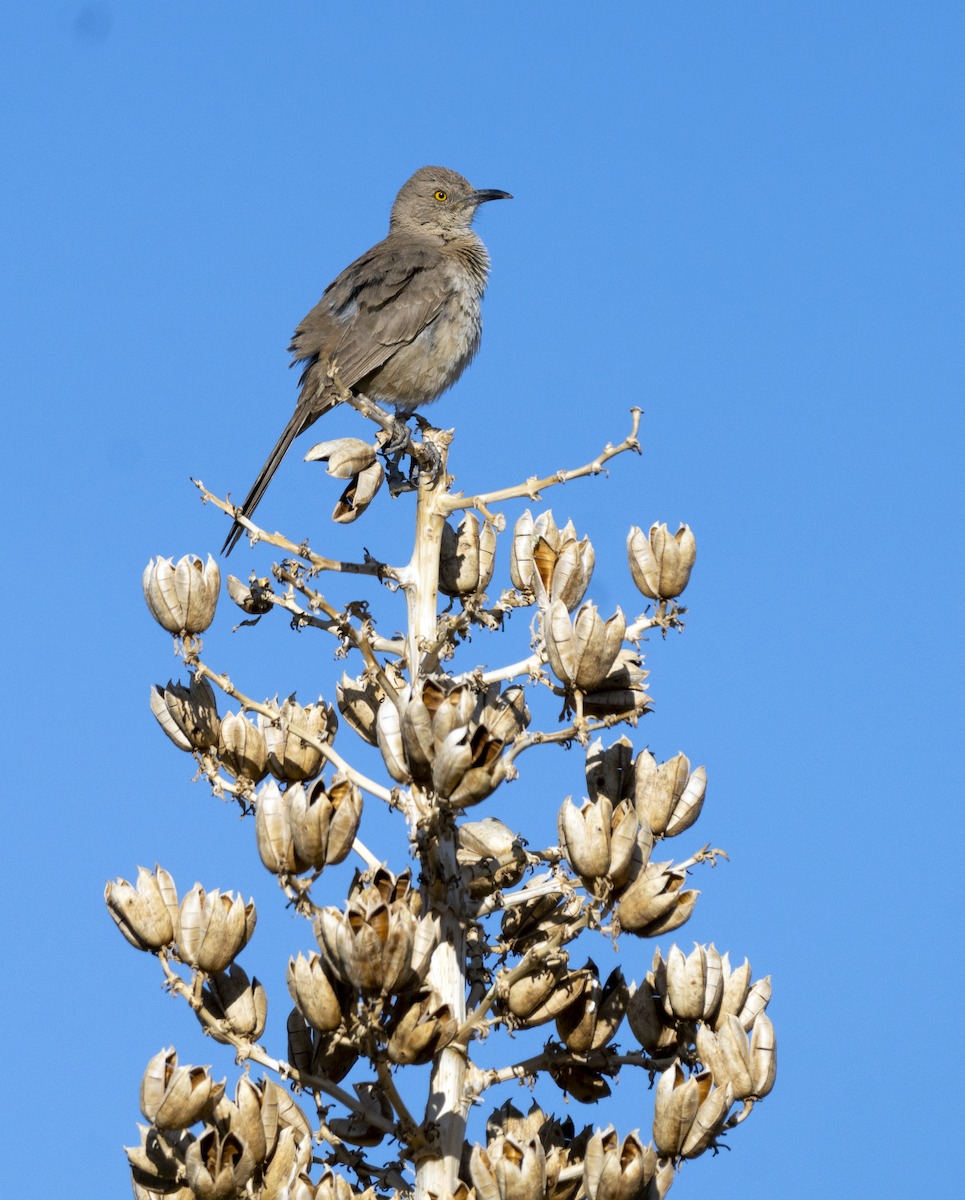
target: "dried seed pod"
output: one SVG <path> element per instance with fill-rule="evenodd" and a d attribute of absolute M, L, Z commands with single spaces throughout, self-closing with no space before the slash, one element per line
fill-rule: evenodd
<path fill-rule="evenodd" d="M 336 776 L 327 790 L 323 780 L 318 780 L 307 793 L 299 784 L 292 788 L 289 812 L 292 839 L 297 857 L 317 869 L 342 862 L 347 857 L 358 831 L 362 813 L 363 802 L 361 790 L 350 781 Z"/>
<path fill-rule="evenodd" d="M 776 1047 L 773 1026 L 766 1014 L 762 1013 L 755 1020 L 750 1041 L 740 1021 L 733 1015 L 727 1015 L 718 1031 L 714 1033 L 705 1025 L 698 1026 L 697 1049 L 701 1060 L 713 1075 L 719 1088 L 727 1084 L 732 1088 L 733 1100 L 759 1099 L 768 1094 L 773 1085 L 776 1074 Z"/>
<path fill-rule="evenodd" d="M 538 1138 L 530 1138 L 520 1142 L 508 1135 L 496 1139 L 484 1149 L 476 1143 L 470 1158 L 470 1174 L 479 1200 L 543 1200 L 546 1193 L 546 1169 L 545 1154 Z"/>
<path fill-rule="evenodd" d="M 700 1102 L 692 1124 L 680 1150 L 681 1157 L 689 1159 L 697 1157 L 707 1149 L 716 1145 L 716 1139 L 723 1127 L 734 1100 L 733 1091 L 729 1083 L 722 1087 L 711 1087 L 712 1080 L 709 1072 L 701 1072 L 693 1077 L 698 1084 Z"/>
<path fill-rule="evenodd" d="M 513 886 L 521 880 L 526 868 L 526 855 L 521 841 L 509 828 L 496 818 L 487 818 L 482 821 L 462 824 L 458 827 L 457 836 L 458 841 L 457 860 L 461 868 L 464 881 L 471 896 L 478 899 L 490 895 L 497 890 Z"/>
<path fill-rule="evenodd" d="M 627 1020 L 634 1035 L 643 1047 L 658 1063 L 662 1060 L 675 1057 L 678 1047 L 676 1029 L 668 1023 L 669 1018 L 656 995 L 656 987 L 653 972 L 648 972 L 642 984 L 638 988 L 633 984 L 627 1010 Z"/>
<path fill-rule="evenodd" d="M 210 1116 L 223 1095 L 225 1080 L 217 1083 L 210 1077 L 210 1067 L 178 1066 L 177 1055 L 173 1047 L 162 1050 L 150 1060 L 142 1078 L 140 1090 L 140 1108 L 145 1117 L 161 1130 L 182 1130 Z"/>
<path fill-rule="evenodd" d="M 553 1020 L 579 1001 L 591 983 L 591 973 L 586 967 L 580 970 L 569 971 L 561 975 L 546 997 L 517 1024 L 524 1028 L 533 1028 Z"/>
<path fill-rule="evenodd" d="M 106 884 L 104 898 L 111 916 L 127 940 L 140 951 L 156 951 L 169 944 L 177 935 L 178 907 L 176 890 L 172 876 L 157 865 L 153 874 L 140 867 L 135 888 L 123 878 Z"/>
<path fill-rule="evenodd" d="M 250 721 L 241 713 L 235 714 L 230 712 L 221 720 L 218 745 L 218 758 L 226 770 L 236 778 L 242 778 L 253 784 L 261 782 L 268 770 L 268 752 L 264 734 L 257 724 Z"/>
<path fill-rule="evenodd" d="M 667 994 L 670 1010 L 676 1020 L 712 1022 L 718 1010 L 723 992 L 723 983 L 721 959 L 712 943 L 709 947 L 695 944 L 695 948 L 687 958 L 674 943 L 669 953 L 666 966 Z"/>
<path fill-rule="evenodd" d="M 417 922 L 405 900 L 386 902 L 378 888 L 369 887 L 349 901 L 345 915 L 335 908 L 322 908 L 315 920 L 315 932 L 327 961 L 337 976 L 366 994 L 403 992 L 416 985 L 427 971 L 437 932 L 435 921 L 427 918 Z"/>
<path fill-rule="evenodd" d="M 376 682 L 366 680 L 365 676 L 353 679 L 344 672 L 342 678 L 336 689 L 336 701 L 339 711 L 354 731 L 373 747 L 378 744 L 376 725 L 379 708 L 384 698 L 382 690 Z"/>
<path fill-rule="evenodd" d="M 321 1032 L 332 1032 L 343 1022 L 342 999 L 335 983 L 329 976 L 321 958 L 317 953 L 312 953 L 307 960 L 299 951 L 297 960 L 290 958 L 286 978 L 289 992 L 296 1006 L 314 1028 Z"/>
<path fill-rule="evenodd" d="M 233 1200 L 244 1192 L 245 1185 L 254 1173 L 256 1164 L 247 1146 L 238 1135 L 230 1133 L 223 1137 L 213 1128 L 207 1128 L 199 1139 L 189 1145 L 185 1155 L 185 1167 L 189 1186 L 199 1200 Z"/>
<path fill-rule="evenodd" d="M 742 1027 L 747 1031 L 751 1029 L 758 1015 L 766 1009 L 772 994 L 771 976 L 755 982 L 750 989 L 739 1016 Z"/>
<path fill-rule="evenodd" d="M 340 1175 L 334 1174 L 331 1168 L 326 1168 L 322 1175 L 314 1192 L 312 1200 L 354 1200 L 355 1194 L 349 1183 Z"/>
<path fill-rule="evenodd" d="M 578 541 L 572 521 L 561 531 L 557 529 L 550 509 L 534 522 L 528 509 L 515 525 L 510 567 L 512 582 L 521 591 L 534 594 L 541 608 L 545 609 L 559 599 L 569 611 L 575 609 L 582 599 L 588 587 L 594 566 L 594 552 L 588 538 Z"/>
<path fill-rule="evenodd" d="M 682 524 L 675 535 L 669 534 L 666 524 L 655 524 L 650 527 L 649 536 L 645 536 L 639 527 L 632 526 L 627 540 L 628 559 L 633 581 L 642 594 L 654 600 L 669 600 L 681 594 L 687 585 L 696 554 L 695 538 L 688 525 Z"/>
<path fill-rule="evenodd" d="M 501 935 L 509 945 L 514 955 L 521 955 L 533 945 L 545 940 L 560 929 L 577 920 L 582 910 L 582 902 L 578 896 L 565 897 L 560 893 L 549 893 L 506 910 L 501 921 Z M 564 936 L 564 943 L 571 939 Z"/>
<path fill-rule="evenodd" d="M 556 1024 L 559 1037 L 571 1052 L 581 1054 L 601 1049 L 614 1037 L 623 1019 L 630 997 L 630 991 L 619 968 L 612 972 L 601 989 L 597 969 L 591 959 L 584 969 L 588 974 L 587 983 L 577 1000 L 557 1016 Z"/>
<path fill-rule="evenodd" d="M 348 1118 L 335 1118 L 328 1123 L 332 1132 L 343 1140 L 357 1146 L 368 1147 L 377 1145 L 385 1138 L 385 1131 L 379 1126 L 369 1123 L 362 1114 L 352 1113 Z M 380 1115 L 387 1120 L 392 1120 L 392 1108 L 382 1088 L 376 1082 L 366 1083 L 353 1083 L 354 1089 L 361 1103 L 367 1108 Z"/>
<path fill-rule="evenodd" d="M 751 982 L 751 967 L 746 956 L 743 965 L 732 971 L 729 960 L 729 953 L 722 955 L 721 964 L 723 987 L 721 1002 L 713 1027 L 718 1029 L 727 1015 L 740 1015 L 748 995 Z"/>
<path fill-rule="evenodd" d="M 257 1085 L 247 1076 L 242 1076 L 236 1085 L 235 1104 L 239 1112 L 245 1139 L 254 1158 L 260 1164 L 273 1152 L 278 1132 L 278 1097 L 276 1085 L 267 1078 Z"/>
<path fill-rule="evenodd" d="M 702 766 L 691 772 L 689 760 L 682 752 L 658 767 L 654 758 L 647 750 L 637 756 L 635 767 L 635 801 L 638 818 L 658 836 L 672 837 L 691 827 L 698 818 L 703 804 L 706 788 L 706 770 Z"/>
<path fill-rule="evenodd" d="M 224 971 L 246 944 L 254 930 L 257 917 L 253 899 L 246 905 L 230 891 L 221 894 L 217 888 L 206 894 L 199 882 L 183 898 L 179 911 L 178 948 L 183 961 L 206 972 Z"/>
<path fill-rule="evenodd" d="M 656 863 L 649 862 L 622 892 L 617 912 L 621 928 L 642 937 L 655 937 L 674 930 L 689 919 L 699 894 L 698 890 L 681 890 L 686 878 L 686 872 L 674 871 L 672 862 Z"/>
<path fill-rule="evenodd" d="M 384 470 L 380 462 L 375 462 L 350 480 L 333 511 L 332 518 L 334 522 L 346 524 L 353 522 L 365 511 L 379 490 L 384 479 Z"/>
<path fill-rule="evenodd" d="M 188 688 L 170 681 L 165 689 L 156 684 L 151 693 L 151 709 L 165 733 L 182 749 L 206 749 L 217 746 L 219 735 L 219 720 L 214 692 L 207 679 L 193 674 Z"/>
<path fill-rule="evenodd" d="M 401 1065 L 421 1065 L 430 1062 L 437 1053 L 451 1042 L 458 1031 L 458 1021 L 454 1019 L 449 1006 L 441 1003 L 439 997 L 432 993 L 417 995 L 413 1001 L 397 1001 L 397 1011 L 388 1031 L 390 1035 L 387 1048 L 388 1057 L 394 1063 Z"/>
<path fill-rule="evenodd" d="M 399 709 L 393 700 L 386 698 L 379 706 L 376 725 L 377 744 L 388 772 L 393 779 L 400 784 L 407 785 L 413 781 L 409 771 L 401 728 L 401 718 Z M 399 694 L 402 705 L 407 706 L 412 690 L 406 686 Z"/>
<path fill-rule="evenodd" d="M 587 749 L 585 771 L 588 793 L 591 800 L 595 801 L 604 795 L 615 808 L 624 800 L 633 800 L 635 793 L 635 780 L 632 743 L 626 736 L 622 736 L 604 750 L 602 738 L 596 739 Z"/>
<path fill-rule="evenodd" d="M 307 869 L 308 865 L 298 854 L 292 835 L 291 808 L 293 800 L 300 795 L 304 801 L 304 792 L 300 783 L 282 793 L 273 779 L 268 781 L 259 789 L 255 804 L 256 814 L 255 827 L 257 848 L 262 861 L 268 870 L 275 874 L 297 874 Z"/>
<path fill-rule="evenodd" d="M 700 1104 L 700 1085 L 693 1075 L 687 1081 L 678 1062 L 660 1074 L 655 1095 L 655 1112 L 653 1126 L 653 1140 L 658 1151 L 663 1156 L 675 1159 L 679 1156 L 692 1126 Z"/>
<path fill-rule="evenodd" d="M 324 1033 L 312 1029 L 296 1007 L 290 1013 L 287 1023 L 289 1061 L 300 1070 L 326 1077 L 335 1083 L 340 1082 L 351 1069 L 359 1057 L 359 1049 L 343 1026 L 332 1032 Z"/>
<path fill-rule="evenodd" d="M 220 586 L 220 571 L 215 561 L 209 553 L 206 565 L 194 555 L 187 555 L 181 558 L 175 567 L 172 560 L 160 557 L 151 559 L 143 574 L 142 583 L 145 598 L 152 615 L 164 629 L 173 634 L 199 634 L 209 627 L 215 614 Z"/>
<path fill-rule="evenodd" d="M 469 596 L 485 590 L 492 576 L 496 541 L 496 535 L 488 521 L 484 522 L 481 532 L 478 519 L 474 513 L 467 512 L 455 532 L 447 521 L 442 528 L 439 579 L 439 589 L 449 596 Z"/>
<path fill-rule="evenodd" d="M 555 675 L 569 689 L 591 692 L 602 684 L 613 666 L 621 646 L 626 628 L 626 621 L 620 608 L 605 624 L 599 615 L 595 605 L 587 603 L 582 606 L 572 622 L 563 601 L 555 601 L 546 612 L 542 625 L 549 663 Z"/>
<path fill-rule="evenodd" d="M 251 615 L 262 615 L 272 609 L 272 602 L 268 597 L 273 594 L 270 579 L 266 577 L 256 580 L 253 573 L 248 585 L 243 584 L 237 577 L 229 574 L 226 581 L 227 589 L 230 599 L 244 611 Z"/>
<path fill-rule="evenodd" d="M 563 1092 L 569 1094 L 580 1103 L 592 1104 L 611 1095 L 611 1090 L 602 1074 L 576 1063 L 557 1065 L 551 1065 L 549 1069 L 550 1076 Z"/>
<path fill-rule="evenodd" d="M 578 810 L 567 797 L 558 812 L 558 834 L 561 847 L 569 863 L 593 893 L 602 895 L 614 886 L 621 886 L 626 880 L 638 835 L 638 825 L 635 811 L 625 799 L 614 807 L 606 796 L 600 796 L 595 802 L 588 800 Z"/>
<path fill-rule="evenodd" d="M 635 1129 L 621 1141 L 613 1126 L 609 1125 L 603 1130 L 598 1130 L 588 1143 L 584 1162 L 583 1181 L 588 1200 L 645 1200 L 657 1168 L 657 1156 L 651 1144 L 644 1147 Z"/>
<path fill-rule="evenodd" d="M 248 1041 L 257 1041 L 265 1029 L 267 1010 L 267 998 L 263 987 L 255 977 L 250 982 L 245 972 L 236 963 L 231 963 L 226 972 L 210 972 L 202 994 L 206 1006 L 215 1016 L 224 1021 L 231 1033 Z M 214 1029 L 209 1029 L 210 1035 L 223 1044 L 229 1044 L 228 1039 L 222 1036 Z"/>
<path fill-rule="evenodd" d="M 322 753 L 302 739 L 301 732 L 324 744 L 332 744 L 338 723 L 334 707 L 326 704 L 319 696 L 318 702 L 303 707 L 296 702 L 293 694 L 283 702 L 280 711 L 281 725 L 274 725 L 261 716 L 259 721 L 266 739 L 269 755 L 269 769 L 277 780 L 295 782 L 310 780 L 317 776 L 323 765 Z"/>
<path fill-rule="evenodd" d="M 646 680 L 650 673 L 642 669 L 642 656 L 632 649 L 621 649 L 605 679 L 599 686 L 584 696 L 584 714 L 589 717 L 603 718 L 632 712 L 640 714 L 650 710 L 653 702 L 647 692 Z"/>
<path fill-rule="evenodd" d="M 376 447 L 356 438 L 340 438 L 316 444 L 306 454 L 303 461 L 319 461 L 327 463 L 326 471 L 331 477 L 341 480 L 347 480 L 358 474 L 376 462 Z"/>
<path fill-rule="evenodd" d="M 567 956 L 565 952 L 554 959 L 544 959 L 534 971 L 516 980 L 509 986 L 505 1000 L 506 1009 L 521 1021 L 525 1021 L 546 1003 L 552 994 L 567 977 Z M 567 1002 L 572 1003 L 576 995 L 576 989 L 571 989 Z M 552 1015 L 545 1014 L 540 1024 L 552 1019 Z"/>
<path fill-rule="evenodd" d="M 138 1124 L 140 1143 L 137 1147 L 124 1147 L 131 1169 L 135 1196 L 142 1196 L 147 1200 L 153 1200 L 159 1194 L 180 1197 L 182 1193 L 177 1184 L 183 1153 L 190 1136 L 176 1131 L 161 1132 L 156 1127 Z M 192 1193 L 187 1191 L 187 1200 L 192 1200 Z"/>

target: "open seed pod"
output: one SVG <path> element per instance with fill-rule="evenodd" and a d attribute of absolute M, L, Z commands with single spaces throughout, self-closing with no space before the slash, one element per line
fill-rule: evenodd
<path fill-rule="evenodd" d="M 281 725 L 274 725 L 261 715 L 259 719 L 268 747 L 270 772 L 280 781 L 297 782 L 313 779 L 323 767 L 323 754 L 298 735 L 300 731 L 322 744 L 331 744 L 337 730 L 338 722 L 334 707 L 325 703 L 320 697 L 317 703 L 303 707 L 296 702 L 293 694 L 286 699 L 280 709 Z"/>
<path fill-rule="evenodd" d="M 107 881 L 104 897 L 109 913 L 128 942 L 141 951 L 155 951 L 170 943 L 177 936 L 178 922 L 178 904 L 175 884 L 170 874 L 156 864 L 155 872 L 151 873 L 140 867 L 135 887 L 125 880 Z"/>
<path fill-rule="evenodd" d="M 577 1000 L 556 1017 L 558 1036 L 571 1052 L 581 1054 L 600 1049 L 614 1037 L 624 1017 L 630 997 L 630 991 L 619 968 L 613 970 L 601 989 L 597 969 L 592 960 L 588 960 L 585 970 L 588 976 L 586 984 Z"/>
<path fill-rule="evenodd" d="M 350 852 L 360 824 L 363 802 L 361 791 L 353 782 L 336 775 L 327 789 L 323 780 L 316 781 L 307 792 L 300 784 L 289 789 L 291 794 L 289 813 L 292 839 L 297 858 L 317 869 L 342 862 Z"/>
<path fill-rule="evenodd" d="M 453 1018 L 449 1006 L 441 1003 L 437 995 L 426 991 L 412 998 L 400 997 L 396 1004 L 396 1010 L 387 1031 L 390 1035 L 387 1048 L 389 1060 L 399 1065 L 420 1065 L 430 1062 L 435 1054 L 451 1042 L 458 1031 L 458 1022 Z"/>
<path fill-rule="evenodd" d="M 361 1114 L 353 1113 L 348 1118 L 335 1118 L 329 1122 L 329 1127 L 334 1134 L 350 1144 L 362 1147 L 371 1147 L 379 1144 L 385 1136 L 385 1131 L 380 1127 L 370 1123 Z M 375 1082 L 366 1083 L 362 1082 L 353 1085 L 360 1102 L 375 1113 L 390 1121 L 393 1119 L 392 1108 L 382 1088 Z"/>
<path fill-rule="evenodd" d="M 171 634 L 199 634 L 209 627 L 215 614 L 220 586 L 220 571 L 210 553 L 205 564 L 195 555 L 187 555 L 181 558 L 175 567 L 171 559 L 160 557 L 151 559 L 143 574 L 142 582 L 145 598 L 152 615 Z"/>
<path fill-rule="evenodd" d="M 182 1130 L 211 1115 L 224 1093 L 225 1080 L 217 1083 L 211 1078 L 208 1067 L 178 1066 L 177 1052 L 171 1047 L 162 1050 L 150 1060 L 141 1081 L 140 1108 L 145 1117 L 161 1130 Z"/>
<path fill-rule="evenodd" d="M 299 1070 L 326 1077 L 334 1083 L 340 1082 L 353 1067 L 359 1056 L 359 1050 L 354 1040 L 348 1033 L 344 1025 L 333 1031 L 324 1033 L 312 1029 L 299 1010 L 295 1007 L 289 1015 L 287 1023 L 289 1061 Z"/>
<path fill-rule="evenodd" d="M 254 1042 L 260 1038 L 265 1028 L 267 1013 L 267 999 L 264 989 L 256 977 L 250 980 L 242 969 L 235 963 L 231 963 L 226 971 L 209 973 L 206 986 L 201 991 L 206 1008 L 215 1016 L 224 1022 L 228 1030 L 236 1036 Z M 216 1030 L 209 1027 L 208 1031 L 215 1040 L 225 1044 L 230 1042 Z"/>
<path fill-rule="evenodd" d="M 672 862 L 656 863 L 650 862 L 628 885 L 621 895 L 617 915 L 622 929 L 642 937 L 655 937 L 674 930 L 689 919 L 699 894 L 698 890 L 683 890 L 682 886 L 686 878 L 686 872 L 674 871 Z"/>
<path fill-rule="evenodd" d="M 257 918 L 256 910 L 252 899 L 246 904 L 231 891 L 222 893 L 217 888 L 207 893 L 197 882 L 181 901 L 177 937 L 178 950 L 183 961 L 206 972 L 225 971 L 253 934 Z"/>
<path fill-rule="evenodd" d="M 384 698 L 384 694 L 377 682 L 367 680 L 364 676 L 353 679 L 344 672 L 336 690 L 336 702 L 340 713 L 355 732 L 373 747 L 378 744 L 376 725 L 379 708 Z"/>
<path fill-rule="evenodd" d="M 706 770 L 700 766 L 691 773 L 689 760 L 681 753 L 658 767 L 654 758 L 647 750 L 637 757 L 635 768 L 635 804 L 639 820 L 660 837 L 672 837 L 691 827 L 700 814 L 706 792 Z"/>

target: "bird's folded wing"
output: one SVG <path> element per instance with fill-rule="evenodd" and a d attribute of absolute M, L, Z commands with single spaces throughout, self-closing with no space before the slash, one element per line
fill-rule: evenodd
<path fill-rule="evenodd" d="M 406 244 L 388 247 L 383 243 L 350 267 L 325 292 L 333 318 L 343 326 L 332 356 L 339 378 L 345 387 L 351 387 L 388 360 L 397 349 L 412 342 L 439 315 L 449 294 L 445 272 L 440 269 L 443 255 L 434 247 Z"/>

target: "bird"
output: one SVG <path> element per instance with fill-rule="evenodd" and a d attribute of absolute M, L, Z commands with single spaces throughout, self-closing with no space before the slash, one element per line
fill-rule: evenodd
<path fill-rule="evenodd" d="M 447 168 L 426 165 L 415 172 L 400 188 L 391 209 L 388 235 L 342 271 L 325 290 L 320 301 L 297 326 L 289 347 L 293 365 L 304 363 L 295 410 L 242 505 L 241 514 L 250 519 L 293 440 L 340 400 L 334 374 L 342 387 L 393 407 L 403 422 L 417 408 L 435 400 L 458 380 L 479 349 L 482 328 L 481 306 L 490 268 L 489 252 L 471 225 L 481 203 L 513 196 L 497 189 L 476 190 L 463 176 Z M 221 550 L 229 555 L 245 530 L 236 519 Z"/>

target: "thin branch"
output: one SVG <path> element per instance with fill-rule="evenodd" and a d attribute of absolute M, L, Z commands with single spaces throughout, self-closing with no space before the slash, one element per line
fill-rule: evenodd
<path fill-rule="evenodd" d="M 379 868 L 383 863 L 357 838 L 353 840 L 352 849 L 364 860 L 368 868 Z"/>
<path fill-rule="evenodd" d="M 280 712 L 275 706 L 262 704 L 241 693 L 226 676 L 217 674 L 197 659 L 194 664 L 198 674 L 208 678 L 228 695 L 237 700 L 242 709 L 259 713 L 268 718 L 281 729 L 297 737 L 320 753 L 328 761 L 359 787 L 388 803 L 393 803 L 392 791 L 369 779 L 353 768 L 330 746 L 316 738 L 302 727 L 294 725 L 281 717 Z"/>
<path fill-rule="evenodd" d="M 228 500 L 222 500 L 207 489 L 200 480 L 191 480 L 202 494 L 204 503 L 210 502 L 233 518 L 251 534 L 255 542 L 264 542 L 282 549 L 309 562 L 316 571 L 324 570 L 349 574 L 372 575 L 381 579 L 396 579 L 396 569 L 374 559 L 368 559 L 362 563 L 347 562 L 325 558 L 311 551 L 306 543 L 296 544 L 277 532 L 272 534 L 257 526 L 244 515 L 240 507 L 234 505 Z"/>
<path fill-rule="evenodd" d="M 511 765 L 519 754 L 535 745 L 558 743 L 577 740 L 583 735 L 612 727 L 620 722 L 627 721 L 634 723 L 641 714 L 638 710 L 634 709 L 608 717 L 598 722 L 581 721 L 561 730 L 551 733 L 539 731 L 518 738 L 504 756 L 507 766 Z"/>
<path fill-rule="evenodd" d="M 540 1054 L 507 1067 L 483 1072 L 481 1090 L 515 1079 L 533 1077 L 540 1071 L 545 1071 L 554 1066 L 575 1065 L 583 1066 L 590 1070 L 611 1073 L 620 1065 L 633 1065 L 652 1072 L 658 1069 L 655 1063 L 643 1053 L 620 1055 L 603 1050 L 587 1054 L 573 1054 L 561 1047 L 561 1052 L 547 1050 Z"/>
<path fill-rule="evenodd" d="M 525 903 L 532 899 L 557 892 L 562 893 L 562 887 L 559 880 L 549 875 L 535 877 L 527 886 L 516 892 L 506 894 L 498 891 L 481 902 L 475 913 L 476 918 L 480 918 L 496 911 Z"/>
<path fill-rule="evenodd" d="M 486 506 L 506 500 L 525 497 L 535 501 L 541 499 L 540 490 L 573 479 L 602 472 L 605 463 L 613 457 L 628 450 L 642 453 L 637 436 L 642 410 L 635 406 L 630 410 L 633 418 L 632 433 L 615 448 L 610 442 L 596 459 L 582 467 L 568 471 L 562 470 L 543 479 L 532 477 L 523 484 L 466 498 L 462 493 L 449 497 L 442 497 L 438 502 L 443 515 L 462 509 L 474 508 L 492 521 L 496 519 Z"/>

